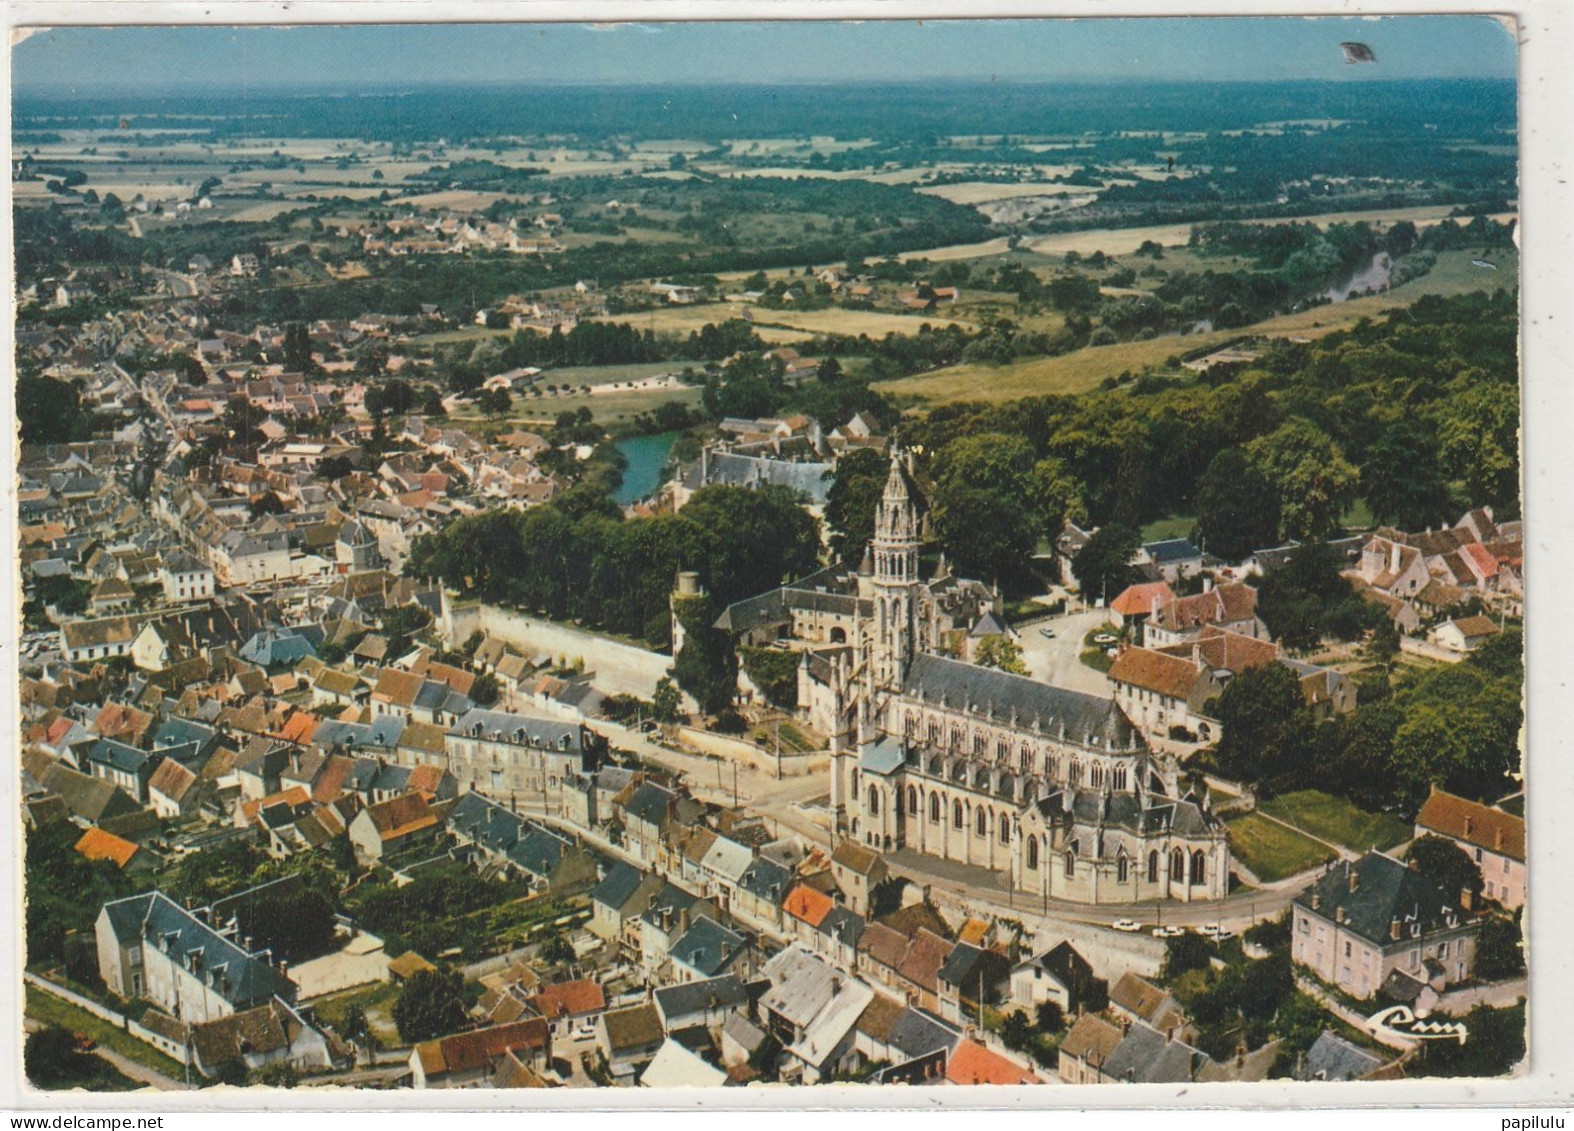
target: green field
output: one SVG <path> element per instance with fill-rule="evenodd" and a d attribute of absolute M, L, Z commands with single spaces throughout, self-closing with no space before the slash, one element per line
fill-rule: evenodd
<path fill-rule="evenodd" d="M 537 428 L 551 424 L 560 413 L 588 406 L 598 423 L 609 424 L 629 420 L 637 414 L 652 412 L 662 403 L 677 402 L 692 407 L 699 405 L 703 391 L 698 386 L 679 389 L 637 389 L 590 395 L 580 393 L 523 397 L 513 393 L 513 406 L 505 416 L 496 420 L 478 413 L 468 404 L 448 416 L 448 424 L 478 432 L 493 427 L 506 432 L 510 426 Z M 561 370 L 543 376 L 542 380 L 552 384 L 551 377 L 563 381 L 562 374 L 577 371 Z"/>
<path fill-rule="evenodd" d="M 1366 812 L 1347 801 L 1315 790 L 1306 790 L 1287 794 L 1258 804 L 1261 811 L 1323 840 L 1338 844 L 1353 851 L 1363 852 L 1371 848 L 1388 849 L 1410 838 L 1411 826 L 1391 814 Z"/>
<path fill-rule="evenodd" d="M 1334 852 L 1311 840 L 1254 812 L 1227 820 L 1231 849 L 1237 859 L 1262 882 L 1272 882 L 1291 877 L 1334 858 Z"/>
<path fill-rule="evenodd" d="M 144 1042 L 90 1013 L 28 984 L 25 999 L 25 1014 L 39 1021 L 60 1026 L 73 1032 L 86 1034 L 98 1043 L 156 1072 L 176 1080 L 183 1079 L 185 1070 L 181 1064 Z"/>

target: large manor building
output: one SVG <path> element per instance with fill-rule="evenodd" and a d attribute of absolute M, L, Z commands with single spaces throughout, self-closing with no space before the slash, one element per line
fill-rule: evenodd
<path fill-rule="evenodd" d="M 1201 798 L 1181 794 L 1175 761 L 1153 752 L 1113 699 L 1071 691 L 960 660 L 979 636 L 1001 631 L 987 586 L 952 576 L 943 563 L 928 581 L 919 570 L 923 503 L 905 460 L 894 454 L 869 549 L 855 574 L 834 568 L 728 608 L 717 623 L 745 647 L 775 643 L 800 650 L 798 707 L 808 723 L 831 737 L 831 799 L 838 831 L 880 851 L 903 849 L 1008 873 L 1017 891 L 1050 898 L 1109 904 L 1221 898 L 1228 890 L 1230 858 L 1224 825 Z"/>

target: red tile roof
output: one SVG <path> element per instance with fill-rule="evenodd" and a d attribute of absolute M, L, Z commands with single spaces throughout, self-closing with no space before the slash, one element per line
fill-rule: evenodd
<path fill-rule="evenodd" d="M 956 1085 L 1026 1085 L 1043 1083 L 1035 1074 L 970 1039 L 963 1039 L 952 1052 L 948 1060 L 946 1077 L 949 1082 Z"/>
<path fill-rule="evenodd" d="M 550 1032 L 546 1021 L 538 1017 L 424 1042 L 416 1046 L 416 1054 L 427 1077 L 468 1072 L 487 1067 L 506 1052 L 516 1052 L 523 1049 L 542 1049 L 550 1047 Z"/>
<path fill-rule="evenodd" d="M 1162 582 L 1136 584 L 1129 587 L 1117 596 L 1110 604 L 1110 610 L 1124 617 L 1150 615 L 1153 609 L 1154 600 L 1157 599 L 1160 606 L 1167 605 L 1175 600 L 1175 595 L 1167 583 Z"/>
<path fill-rule="evenodd" d="M 784 904 L 784 908 L 788 914 L 812 927 L 818 927 L 835 905 L 830 897 L 800 882 L 790 892 Z"/>
<path fill-rule="evenodd" d="M 606 1006 L 605 994 L 601 985 L 591 979 L 580 979 L 575 981 L 560 983 L 543 987 L 530 1002 L 542 1016 L 551 1019 L 563 1016 L 578 1016 L 603 1011 Z"/>
<path fill-rule="evenodd" d="M 368 807 L 366 812 L 381 840 L 387 842 L 430 828 L 438 823 L 438 817 L 431 812 L 424 797 L 418 793 L 407 793 Z"/>
<path fill-rule="evenodd" d="M 1108 673 L 1109 679 L 1118 684 L 1125 684 L 1177 699 L 1187 699 L 1202 671 L 1188 659 L 1144 648 L 1127 647 L 1118 654 Z"/>
<path fill-rule="evenodd" d="M 1417 826 L 1446 837 L 1466 842 L 1520 861 L 1525 861 L 1525 824 L 1523 819 L 1505 811 L 1447 793 L 1434 788 L 1416 819 Z"/>
<path fill-rule="evenodd" d="M 92 827 L 87 830 L 74 846 L 75 851 L 91 861 L 110 860 L 119 868 L 124 868 L 139 850 L 138 846 L 133 843 L 97 827 Z"/>

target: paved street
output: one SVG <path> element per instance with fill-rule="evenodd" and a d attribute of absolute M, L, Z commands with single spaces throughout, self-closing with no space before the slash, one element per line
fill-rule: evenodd
<path fill-rule="evenodd" d="M 1032 677 L 1055 686 L 1102 696 L 1111 695 L 1111 686 L 1105 675 L 1081 663 L 1082 642 L 1087 632 L 1105 623 L 1106 618 L 1104 610 L 1090 610 L 1035 620 L 1019 626 L 1024 659 Z M 1042 631 L 1047 627 L 1056 634 L 1051 638 L 1045 637 Z"/>

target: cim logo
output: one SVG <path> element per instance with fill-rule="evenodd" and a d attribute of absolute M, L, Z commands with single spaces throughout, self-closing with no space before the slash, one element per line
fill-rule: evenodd
<path fill-rule="evenodd" d="M 1368 1030 L 1375 1036 L 1385 1033 L 1402 1038 L 1422 1040 L 1444 1040 L 1453 1039 L 1463 1046 L 1467 1037 L 1467 1027 L 1461 1022 L 1436 1022 L 1418 1018 L 1408 1006 L 1397 1005 L 1378 1012 L 1367 1019 Z"/>

